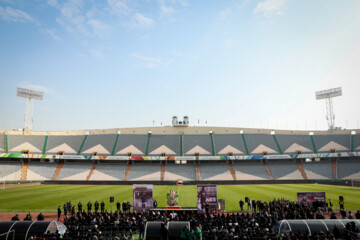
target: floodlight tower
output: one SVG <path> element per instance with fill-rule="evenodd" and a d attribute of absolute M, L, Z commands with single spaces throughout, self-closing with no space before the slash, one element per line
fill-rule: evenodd
<path fill-rule="evenodd" d="M 33 99 L 36 100 L 43 100 L 43 97 L 44 93 L 40 91 L 30 90 L 32 89 L 19 88 L 18 86 L 17 91 L 17 95 L 18 97 L 22 97 L 27 99 L 26 109 L 25 120 L 25 129 L 26 131 L 30 131 L 32 130 L 33 114 Z"/>
<path fill-rule="evenodd" d="M 327 113 L 326 117 L 328 124 L 329 131 L 335 129 L 335 115 L 333 110 L 333 106 L 332 99 L 334 97 L 342 96 L 342 91 L 341 87 L 337 87 L 339 88 L 336 88 L 325 90 L 315 92 L 316 96 L 316 100 L 326 99 L 326 107 Z"/>

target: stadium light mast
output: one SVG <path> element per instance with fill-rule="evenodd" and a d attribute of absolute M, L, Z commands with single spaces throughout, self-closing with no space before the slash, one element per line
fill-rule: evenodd
<path fill-rule="evenodd" d="M 26 109 L 25 120 L 25 129 L 26 131 L 30 131 L 32 130 L 33 114 L 33 101 L 31 100 L 43 100 L 43 98 L 44 92 L 32 90 L 31 89 L 19 88 L 18 86 L 17 91 L 17 95 L 18 97 L 22 97 L 27 99 Z"/>
<path fill-rule="evenodd" d="M 332 98 L 335 97 L 342 96 L 342 91 L 341 87 L 337 87 L 339 88 L 334 88 L 326 90 L 319 91 L 315 92 L 316 96 L 316 100 L 319 100 L 326 99 L 326 107 L 327 113 L 326 117 L 328 124 L 329 131 L 335 129 L 335 114 L 334 114 Z"/>

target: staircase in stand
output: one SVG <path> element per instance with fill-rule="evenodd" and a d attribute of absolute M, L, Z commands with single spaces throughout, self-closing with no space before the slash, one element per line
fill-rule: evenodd
<path fill-rule="evenodd" d="M 304 170 L 303 166 L 301 162 L 298 162 L 296 163 L 301 173 L 302 177 L 306 180 L 308 179 L 305 171 Z"/>
<path fill-rule="evenodd" d="M 97 164 L 95 162 L 94 164 L 93 162 L 92 167 L 90 171 L 88 176 L 87 177 L 86 181 L 90 181 L 88 180 L 90 179 L 92 174 L 95 169 Z"/>
<path fill-rule="evenodd" d="M 55 172 L 52 180 L 55 181 L 57 178 L 64 164 L 65 163 L 58 163 L 58 164 L 57 168 Z"/>
<path fill-rule="evenodd" d="M 26 181 L 27 174 L 28 162 L 23 162 L 22 169 L 22 176 L 21 180 L 24 181 Z"/>
<path fill-rule="evenodd" d="M 196 169 L 196 180 L 198 180 L 199 182 L 200 178 L 200 173 L 199 168 L 199 164 L 197 164 L 195 165 Z"/>
<path fill-rule="evenodd" d="M 128 165 L 125 175 L 124 181 L 127 181 L 129 175 L 132 165 L 133 164 L 128 164 Z"/>
<path fill-rule="evenodd" d="M 233 164 L 231 163 L 229 163 L 230 172 L 231 172 L 233 179 L 234 180 L 236 181 L 237 180 L 234 168 L 233 169 Z"/>
<path fill-rule="evenodd" d="M 337 162 L 336 161 L 332 161 L 331 163 L 332 167 L 332 173 L 333 179 L 337 179 Z"/>
<path fill-rule="evenodd" d="M 165 170 L 166 166 L 165 164 L 162 164 L 161 169 L 161 181 L 164 181 L 165 174 Z"/>
<path fill-rule="evenodd" d="M 274 180 L 274 177 L 273 177 L 271 172 L 268 166 L 268 163 L 264 163 L 264 167 L 265 167 L 268 174 L 269 175 L 271 180 Z"/>

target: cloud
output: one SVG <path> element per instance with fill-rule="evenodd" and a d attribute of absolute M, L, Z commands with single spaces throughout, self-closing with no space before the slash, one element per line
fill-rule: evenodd
<path fill-rule="evenodd" d="M 110 27 L 106 24 L 98 20 L 94 19 L 89 19 L 87 22 L 87 24 L 91 26 L 93 29 L 94 34 L 95 34 L 100 37 L 101 37 L 109 31 Z"/>
<path fill-rule="evenodd" d="M 130 11 L 130 9 L 127 4 L 126 4 L 124 0 L 108 0 L 107 2 L 112 12 L 120 16 L 126 14 Z"/>
<path fill-rule="evenodd" d="M 176 12 L 175 11 L 172 7 L 170 7 L 166 6 L 162 4 L 160 7 L 162 13 L 166 15 L 170 15 Z"/>
<path fill-rule="evenodd" d="M 264 17 L 266 18 L 270 18 L 284 14 L 285 9 L 287 0 L 265 0 L 258 3 L 254 10 L 254 13 L 263 14 Z"/>
<path fill-rule="evenodd" d="M 47 0 L 47 4 L 53 7 L 58 8 L 59 6 L 58 0 Z"/>
<path fill-rule="evenodd" d="M 61 40 L 61 38 L 54 33 L 54 31 L 47 29 L 43 28 L 45 29 L 42 29 L 42 33 L 43 32 L 49 35 L 50 36 L 55 40 Z"/>
<path fill-rule="evenodd" d="M 224 39 L 221 44 L 222 46 L 230 48 L 231 47 L 235 45 L 237 41 L 237 39 L 231 38 L 226 38 L 228 39 Z"/>
<path fill-rule="evenodd" d="M 153 26 L 154 22 L 154 20 L 150 18 L 146 17 L 142 14 L 140 13 L 136 13 L 133 17 L 132 23 L 131 25 L 135 27 L 149 27 Z"/>
<path fill-rule="evenodd" d="M 85 15 L 84 17 L 82 13 L 83 5 L 83 1 L 81 0 L 68 0 L 68 1 L 64 3 L 62 7 L 60 9 L 61 14 L 61 18 L 58 18 L 57 21 L 65 27 L 67 31 L 73 32 L 78 31 L 82 33 L 88 33 L 85 23 Z"/>
<path fill-rule="evenodd" d="M 95 49 L 90 49 L 90 54 L 94 57 L 99 59 L 102 60 L 104 59 L 104 53 L 103 55 L 102 51 Z"/>
<path fill-rule="evenodd" d="M 219 14 L 218 14 L 221 19 L 223 19 L 231 15 L 232 13 L 232 9 L 229 7 L 219 12 Z"/>
<path fill-rule="evenodd" d="M 146 66 L 144 67 L 151 68 L 155 68 L 159 67 L 162 63 L 162 60 L 158 58 L 144 56 L 134 53 L 130 55 L 134 58 L 135 58 L 141 62 Z"/>
<path fill-rule="evenodd" d="M 23 11 L 9 7 L 4 8 L 0 6 L 0 17 L 4 19 L 5 20 L 15 22 L 35 22 L 34 18 L 32 17 L 28 14 Z"/>

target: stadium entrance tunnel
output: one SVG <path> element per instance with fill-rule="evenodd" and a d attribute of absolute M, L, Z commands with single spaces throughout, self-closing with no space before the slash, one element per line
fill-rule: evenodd
<path fill-rule="evenodd" d="M 347 232 L 352 233 L 354 228 L 360 229 L 360 220 L 350 219 L 338 219 L 308 220 L 282 220 L 277 222 L 273 229 L 274 232 L 279 235 L 285 233 L 287 234 L 291 232 L 295 234 L 299 234 L 300 233 L 305 235 L 310 233 L 310 235 L 314 235 L 318 234 L 322 232 L 325 233 L 329 232 L 335 235 L 334 229 L 338 228 L 338 232 L 342 235 Z"/>
<path fill-rule="evenodd" d="M 58 233 L 61 236 L 63 236 L 67 230 L 66 226 L 62 223 L 57 221 L 0 221 L 0 240 L 14 239 L 17 240 L 29 239 L 32 236 L 39 236 L 50 235 Z"/>

